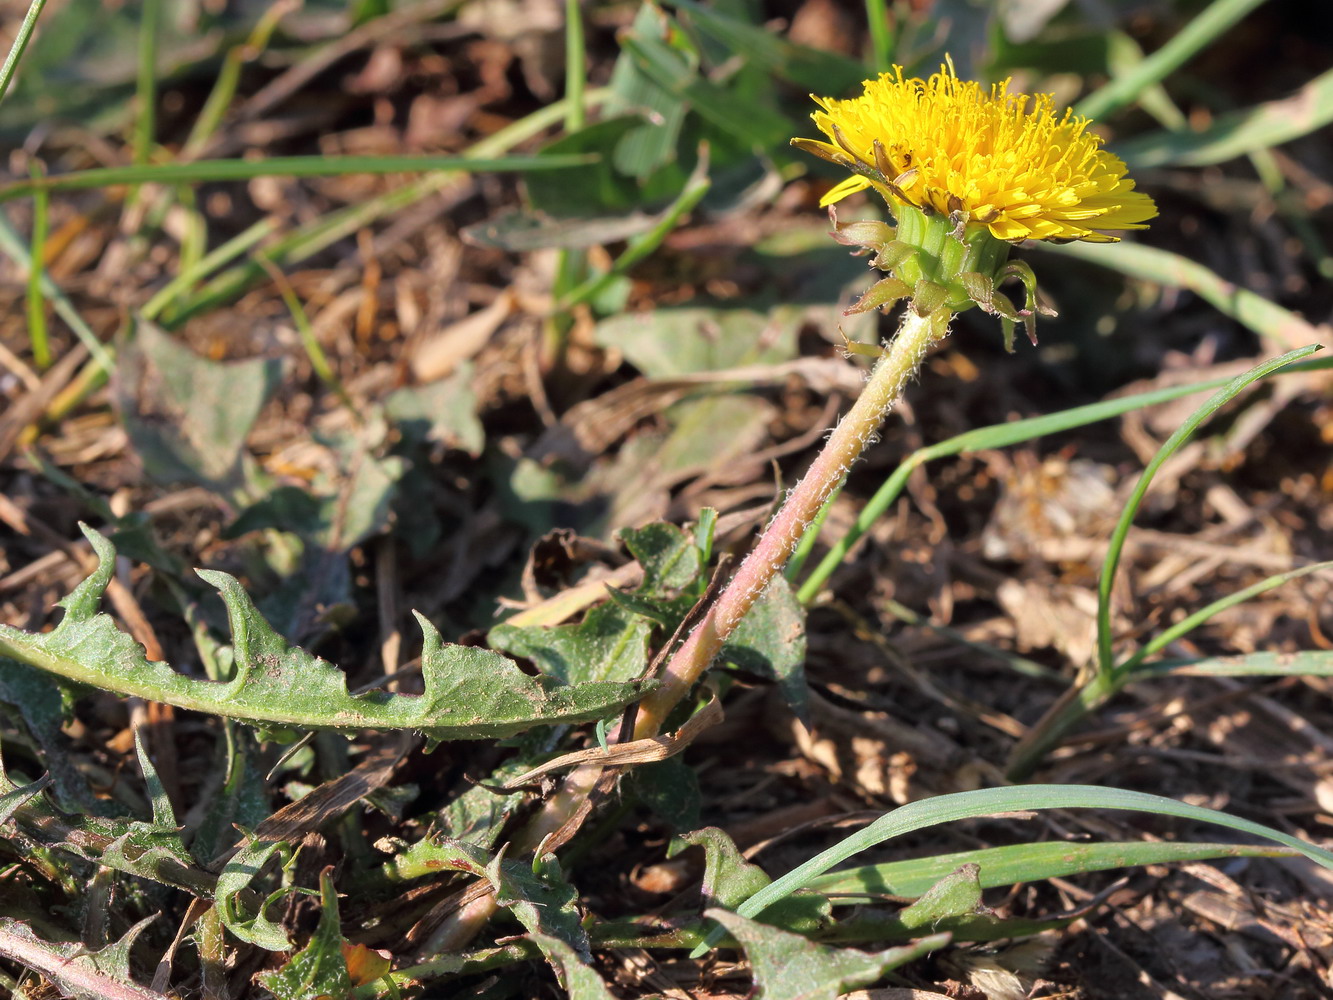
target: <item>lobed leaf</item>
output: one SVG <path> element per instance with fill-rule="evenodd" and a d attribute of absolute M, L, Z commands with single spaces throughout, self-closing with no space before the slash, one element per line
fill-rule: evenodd
<path fill-rule="evenodd" d="M 353 985 L 344 953 L 336 895 L 329 868 L 320 874 L 320 916 L 316 930 L 305 948 L 295 954 L 278 971 L 259 975 L 259 980 L 276 1000 L 314 1000 L 321 997 L 345 997 Z"/>
<path fill-rule="evenodd" d="M 96 608 L 114 570 L 115 548 L 106 538 L 87 526 L 83 529 L 99 558 L 98 569 L 61 603 L 67 614 L 53 631 L 39 635 L 0 625 L 0 653 L 27 665 L 112 692 L 154 700 L 269 727 L 350 731 L 363 728 L 414 729 L 434 740 L 471 739 L 512 735 L 537 725 L 601 719 L 643 694 L 644 682 L 598 682 L 561 686 L 554 678 L 528 676 L 501 654 L 483 649 L 446 644 L 426 618 L 416 615 L 424 636 L 422 670 L 426 692 L 419 696 L 374 691 L 355 696 L 348 693 L 345 675 L 330 663 L 286 642 L 268 624 L 236 579 L 219 571 L 199 570 L 199 575 L 221 591 L 232 630 L 235 670 L 231 681 L 217 682 L 186 677 L 165 663 L 146 660 L 142 648 Z"/>
<path fill-rule="evenodd" d="M 744 949 L 753 969 L 755 984 L 754 1000 L 836 1000 L 845 991 L 874 983 L 886 972 L 944 946 L 951 939 L 949 934 L 934 935 L 905 946 L 869 953 L 847 948 L 839 949 L 811 942 L 799 935 L 778 930 L 723 909 L 712 909 L 706 915 L 722 924 Z"/>

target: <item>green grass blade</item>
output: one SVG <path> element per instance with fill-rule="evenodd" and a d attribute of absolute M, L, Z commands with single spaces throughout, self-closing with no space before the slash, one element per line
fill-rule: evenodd
<path fill-rule="evenodd" d="M 50 366 L 51 360 L 46 313 L 46 300 L 43 287 L 45 248 L 49 223 L 49 197 L 43 191 L 34 198 L 33 217 L 26 297 L 26 309 L 29 337 L 34 363 L 39 370 L 44 370 Z M 37 168 L 35 163 L 33 169 L 36 177 Z"/>
<path fill-rule="evenodd" d="M 94 365 L 104 373 L 109 373 L 113 366 L 113 351 L 102 343 L 74 307 L 70 300 L 44 270 L 40 279 L 43 293 L 51 301 L 53 310 L 67 323 L 80 341 L 88 349 Z M 4 214 L 0 211 L 0 250 L 25 269 L 32 268 L 32 260 L 29 250 L 17 232 L 12 228 Z"/>
<path fill-rule="evenodd" d="M 31 0 L 31 2 L 3 64 L 0 68 L 0 102 L 4 98 L 15 74 L 19 62 L 30 40 L 46 0 Z"/>
<path fill-rule="evenodd" d="M 945 823 L 1008 812 L 1080 808 L 1100 810 L 1127 810 L 1182 818 L 1219 825 L 1281 844 L 1294 850 L 1328 869 L 1333 870 L 1333 853 L 1267 826 L 1221 812 L 1156 795 L 1102 786 L 1080 785 L 1028 785 L 985 789 L 949 794 L 912 802 L 886 814 L 878 820 L 770 883 L 736 909 L 743 916 L 755 918 L 772 904 L 804 886 L 840 862 L 898 836 Z M 722 937 L 721 929 L 715 929 L 693 955 L 699 956 Z"/>
<path fill-rule="evenodd" d="M 835 906 L 875 902 L 877 896 L 919 897 L 964 863 L 980 865 L 979 880 L 983 889 L 1098 871 L 1152 864 L 1206 860 L 1225 857 L 1290 857 L 1296 854 L 1291 848 L 1213 843 L 1159 842 L 1118 842 L 1076 843 L 1059 841 L 1028 844 L 1017 844 L 858 867 L 812 878 L 806 888 L 825 895 L 838 895 Z"/>
<path fill-rule="evenodd" d="M 145 320 L 154 321 L 163 310 L 195 283 L 249 249 L 277 230 L 278 222 L 272 218 L 265 218 L 255 223 L 202 257 L 193 265 L 179 274 L 159 290 L 140 310 L 140 314 Z"/>
<path fill-rule="evenodd" d="M 566 22 L 565 43 L 566 65 L 566 92 L 567 108 L 565 118 L 566 132 L 574 132 L 584 127 L 586 116 L 583 100 L 586 83 L 586 51 L 584 29 L 579 0 L 566 0 L 565 11 Z"/>
<path fill-rule="evenodd" d="M 298 7 L 296 0 L 280 0 L 267 8 L 259 18 L 249 36 L 243 43 L 234 46 L 227 52 L 213 87 L 198 114 L 180 153 L 180 160 L 192 160 L 207 146 L 219 127 L 235 96 L 244 64 L 259 58 L 267 48 L 273 34 L 282 18 Z"/>
<path fill-rule="evenodd" d="M 1115 77 L 1104 86 L 1086 97 L 1074 107 L 1077 114 L 1098 119 L 1134 101 L 1144 90 L 1165 78 L 1261 4 L 1264 0 L 1215 0 L 1205 10 L 1190 19 L 1180 31 L 1130 72 Z"/>
<path fill-rule="evenodd" d="M 647 232 L 631 238 L 625 250 L 605 273 L 593 276 L 571 291 L 558 305 L 558 311 L 566 311 L 578 304 L 594 298 L 618 276 L 623 274 L 654 251 L 708 192 L 712 183 L 707 174 L 708 160 L 705 149 L 701 151 L 698 165 L 682 191 L 662 215 L 659 221 Z"/>
<path fill-rule="evenodd" d="M 892 29 L 890 23 L 890 17 L 885 0 L 866 0 L 865 5 L 871 39 L 875 73 L 884 73 L 892 70 L 894 42 Z"/>
<path fill-rule="evenodd" d="M 1138 668 L 1135 675 L 1240 677 L 1333 676 L 1333 651 L 1321 650 L 1306 650 L 1294 653 L 1260 652 L 1234 656 L 1224 656 L 1182 660 L 1178 659 L 1157 661 Z"/>
<path fill-rule="evenodd" d="M 290 267 L 379 219 L 405 209 L 457 181 L 460 176 L 480 162 L 494 161 L 519 144 L 562 122 L 567 111 L 567 101 L 561 100 L 540 109 L 474 144 L 459 158 L 462 165 L 458 170 L 434 172 L 401 187 L 307 223 L 265 249 L 265 256 L 279 267 Z M 225 272 L 184 301 L 177 310 L 162 319 L 163 326 L 174 327 L 190 316 L 229 300 L 266 274 L 257 261 L 249 260 Z M 585 105 L 592 107 L 602 103 L 609 97 L 609 89 L 601 88 L 585 93 Z"/>
<path fill-rule="evenodd" d="M 124 184 L 158 183 L 167 184 L 237 181 L 276 176 L 305 178 L 365 174 L 416 173 L 441 171 L 460 172 L 520 172 L 567 169 L 586 165 L 594 159 L 589 154 L 473 158 L 462 156 L 297 156 L 250 160 L 230 159 L 91 169 L 0 186 L 0 202 L 31 194 L 38 190 L 57 191 L 96 188 Z"/>
<path fill-rule="evenodd" d="M 1127 674 L 1135 671 L 1144 660 L 1166 648 L 1170 644 L 1206 622 L 1218 613 L 1277 587 L 1289 581 L 1318 572 L 1333 569 L 1333 561 L 1326 561 L 1302 567 L 1272 576 L 1217 600 L 1198 610 L 1156 636 L 1133 655 L 1114 669 L 1117 675 Z"/>
<path fill-rule="evenodd" d="M 137 165 L 147 165 L 151 155 L 156 129 L 156 112 L 157 92 L 156 67 L 163 0 L 143 0 L 141 11 L 136 89 L 136 118 L 133 139 L 133 162 Z"/>
<path fill-rule="evenodd" d="M 1299 315 L 1284 308 L 1257 294 L 1225 280 L 1206 267 L 1178 254 L 1137 243 L 1123 242 L 1109 247 L 1078 243 L 1059 246 L 1037 243 L 1038 248 L 1103 266 L 1135 278 L 1193 291 L 1221 312 L 1273 342 L 1281 350 L 1315 342 L 1331 342 L 1328 327 L 1314 327 Z"/>
<path fill-rule="evenodd" d="M 1188 125 L 1188 119 L 1172 100 L 1161 83 L 1153 83 L 1141 90 L 1137 96 L 1138 105 L 1153 117 L 1165 128 L 1172 131 L 1186 129 Z M 1121 31 L 1112 31 L 1106 37 L 1108 70 L 1114 78 L 1138 71 L 1145 58 L 1144 52 L 1135 39 Z"/>
<path fill-rule="evenodd" d="M 1219 378 L 1185 386 L 1177 386 L 1099 402 L 1047 415 L 975 429 L 914 452 L 895 470 L 869 501 L 845 536 L 837 542 L 800 587 L 798 597 L 806 605 L 813 600 L 851 548 L 900 495 L 912 471 L 927 462 L 969 451 L 1006 447 L 1043 436 L 1110 419 L 1132 411 L 1227 385 L 1230 379 Z M 1333 368 L 1333 358 L 1291 366 L 1288 372 Z"/>
<path fill-rule="evenodd" d="M 1141 475 L 1113 531 L 1099 578 L 1097 627 L 1098 635 L 1098 672 L 1108 676 L 1114 673 L 1113 646 L 1110 606 L 1112 586 L 1125 541 L 1134 517 L 1157 471 L 1194 433 L 1214 413 L 1252 383 L 1292 362 L 1309 356 L 1320 348 L 1313 344 L 1264 362 L 1231 380 L 1214 394 L 1185 421 L 1158 450 Z"/>
<path fill-rule="evenodd" d="M 1201 166 L 1219 163 L 1270 148 L 1311 133 L 1333 121 L 1333 69 L 1313 79 L 1290 97 L 1219 115 L 1209 127 L 1199 132 L 1190 131 L 1155 133 L 1116 144 L 1114 151 L 1137 168 L 1167 166 Z"/>

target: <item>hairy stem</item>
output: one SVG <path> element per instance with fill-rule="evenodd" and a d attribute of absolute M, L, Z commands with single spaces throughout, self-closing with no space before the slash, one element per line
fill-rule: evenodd
<path fill-rule="evenodd" d="M 832 432 L 825 447 L 788 498 L 710 610 L 670 661 L 657 688 L 640 704 L 633 738 L 640 739 L 657 735 L 665 719 L 713 661 L 722 646 L 773 578 L 779 575 L 807 529 L 843 476 L 874 438 L 882 422 L 934 342 L 945 335 L 952 313 L 942 308 L 922 317 L 910 305 L 893 340 L 874 368 L 856 404 Z M 560 829 L 590 795 L 603 769 L 599 764 L 584 764 L 568 774 L 557 792 L 513 839 L 514 854 L 536 850 L 544 838 Z M 479 932 L 496 909 L 495 896 L 487 894 L 446 919 L 432 936 L 424 951 L 427 955 L 462 949 Z"/>
<path fill-rule="evenodd" d="M 711 664 L 726 641 L 774 577 L 782 573 L 784 566 L 823 504 L 873 438 L 909 379 L 914 375 L 930 345 L 945 334 L 951 313 L 941 308 L 924 317 L 909 307 L 891 344 L 875 366 L 856 404 L 831 434 L 825 446 L 707 614 L 670 660 L 656 689 L 640 704 L 634 735 L 636 739 L 657 735 L 666 717 Z"/>

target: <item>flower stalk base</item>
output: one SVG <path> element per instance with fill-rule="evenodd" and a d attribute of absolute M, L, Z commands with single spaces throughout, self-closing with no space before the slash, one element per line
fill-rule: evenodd
<path fill-rule="evenodd" d="M 952 314 L 947 308 L 936 308 L 925 316 L 909 305 L 898 332 L 882 354 L 854 406 L 832 432 L 824 448 L 788 498 L 710 610 L 670 660 L 657 687 L 641 702 L 633 736 L 640 739 L 658 734 L 666 718 L 713 661 L 728 638 L 775 576 L 781 574 L 790 556 L 823 505 L 858 458 L 875 437 L 882 422 L 921 363 L 931 345 L 945 335 Z"/>

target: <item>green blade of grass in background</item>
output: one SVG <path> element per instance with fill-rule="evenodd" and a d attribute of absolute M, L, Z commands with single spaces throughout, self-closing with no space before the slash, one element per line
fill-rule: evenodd
<path fill-rule="evenodd" d="M 454 183 L 480 163 L 494 161 L 519 144 L 562 122 L 567 112 L 567 102 L 562 99 L 536 111 L 474 144 L 458 158 L 460 166 L 455 170 L 433 172 L 418 180 L 300 226 L 264 250 L 266 258 L 280 267 L 288 267 L 309 257 L 375 221 L 403 210 Z M 228 301 L 265 276 L 264 268 L 253 260 L 236 265 L 184 300 L 176 310 L 162 320 L 164 326 L 171 327 L 198 313 Z M 600 88 L 585 92 L 585 107 L 597 106 L 607 99 L 610 90 Z M 509 158 L 511 163 L 519 159 L 545 159 L 540 157 Z"/>
<path fill-rule="evenodd" d="M 141 7 L 137 78 L 136 83 L 136 115 L 133 139 L 133 163 L 143 166 L 149 163 L 156 130 L 156 110 L 157 94 L 156 69 L 159 33 L 163 0 L 143 0 Z"/>
<path fill-rule="evenodd" d="M 1282 653 L 1265 651 L 1233 656 L 1221 656 L 1192 659 L 1172 659 L 1145 664 L 1135 669 L 1136 676 L 1167 676 L 1256 677 L 1333 676 L 1333 650 L 1305 650 L 1294 653 Z"/>
<path fill-rule="evenodd" d="M 28 335 L 34 362 L 39 371 L 50 367 L 51 360 L 46 313 L 46 300 L 43 289 L 45 248 L 49 222 L 49 196 L 43 191 L 34 196 L 32 231 L 25 305 L 28 324 Z M 32 165 L 33 177 L 40 176 L 40 167 L 35 161 Z"/>
<path fill-rule="evenodd" d="M 1265 825 L 1217 811 L 1155 795 L 1112 787 L 1085 785 L 1030 785 L 984 789 L 943 795 L 911 802 L 894 810 L 762 888 L 735 909 L 740 915 L 756 919 L 770 905 L 802 888 L 840 862 L 898 836 L 945 823 L 1009 812 L 1082 808 L 1098 810 L 1125 810 L 1170 816 L 1218 825 L 1269 840 L 1293 849 L 1326 869 L 1333 870 L 1333 853 Z M 713 929 L 705 943 L 694 950 L 692 957 L 700 957 L 723 936 L 720 928 Z"/>
<path fill-rule="evenodd" d="M 190 267 L 182 271 L 158 291 L 139 311 L 143 319 L 154 321 L 163 310 L 195 283 L 204 279 L 211 273 L 242 254 L 277 230 L 279 223 L 271 217 L 260 220 L 206 254 Z"/>
<path fill-rule="evenodd" d="M 103 376 L 111 370 L 113 365 L 113 352 L 103 344 L 77 311 L 69 299 L 43 269 L 40 279 L 42 292 L 51 303 L 53 309 L 70 327 L 80 341 L 89 351 L 93 368 Z M 30 269 L 33 265 L 29 249 L 8 221 L 3 212 L 0 212 L 0 251 L 10 257 L 23 269 Z"/>
<path fill-rule="evenodd" d="M 258 59 L 269 45 L 273 34 L 282 18 L 300 7 L 299 0 L 279 0 L 265 10 L 244 42 L 234 46 L 227 52 L 213 87 L 198 114 L 179 155 L 181 160 L 193 160 L 208 146 L 221 123 L 235 96 L 244 64 Z"/>
<path fill-rule="evenodd" d="M 38 19 L 47 0 L 31 0 L 30 4 L 3 64 L 0 68 L 0 101 L 2 101 L 13 79 L 19 62 L 31 38 Z"/>
<path fill-rule="evenodd" d="M 1190 19 L 1181 30 L 1160 48 L 1147 57 L 1130 72 L 1114 78 L 1101 88 L 1086 97 L 1075 106 L 1075 113 L 1097 120 L 1132 102 L 1147 88 L 1163 80 L 1206 46 L 1210 44 L 1265 0 L 1215 0 L 1205 10 Z"/>
<path fill-rule="evenodd" d="M 1232 379 L 1219 378 L 1190 385 L 1161 389 L 1086 405 L 1052 414 L 975 429 L 919 450 L 907 457 L 876 492 L 844 536 L 830 550 L 800 586 L 798 596 L 803 603 L 810 604 L 853 546 L 900 495 L 914 469 L 936 459 L 981 449 L 1000 448 L 1113 418 L 1138 409 L 1227 385 Z M 1333 369 L 1333 359 L 1321 360 L 1288 367 L 1288 372 Z"/>
<path fill-rule="evenodd" d="M 1292 351 L 1259 364 L 1231 380 L 1191 414 L 1160 448 L 1145 468 L 1127 502 L 1112 534 L 1099 578 L 1097 623 L 1098 641 L 1097 673 L 1108 677 L 1114 673 L 1113 633 L 1111 619 L 1111 594 L 1123 547 L 1133 520 L 1156 474 L 1162 466 L 1209 418 L 1250 384 L 1296 361 L 1306 358 L 1320 349 L 1317 344 Z"/>
<path fill-rule="evenodd" d="M 843 896 L 832 901 L 837 905 L 872 903 L 884 895 L 912 898 L 919 897 L 961 865 L 971 863 L 980 865 L 979 880 L 984 889 L 1106 870 L 1144 865 L 1235 857 L 1289 857 L 1298 855 L 1292 848 L 1212 843 L 1167 842 L 1120 842 L 1074 843 L 1057 841 L 1003 846 L 865 866 L 817 876 L 804 887 L 819 893 Z"/>
<path fill-rule="evenodd" d="M 303 178 L 367 174 L 416 173 L 441 171 L 496 172 L 519 172 L 567 169 L 585 165 L 594 160 L 590 154 L 473 158 L 462 156 L 297 156 L 250 160 L 230 159 L 101 168 L 0 185 L 0 202 L 32 194 L 38 190 L 51 192 L 145 183 L 173 184 L 236 181 L 275 176 Z"/>
<path fill-rule="evenodd" d="M 1333 561 L 1324 561 L 1270 576 L 1252 585 L 1212 602 L 1160 633 L 1115 668 L 1116 674 L 1128 674 L 1134 672 L 1146 660 L 1223 611 L 1293 580 L 1315 573 L 1333 569 Z"/>
<path fill-rule="evenodd" d="M 1273 342 L 1278 348 L 1289 349 L 1315 342 L 1330 342 L 1330 328 L 1313 326 L 1298 314 L 1284 308 L 1258 294 L 1227 281 L 1206 267 L 1178 254 L 1139 243 L 1124 242 L 1107 246 L 1077 243 L 1058 246 L 1042 243 L 1034 244 L 1038 249 L 1096 264 L 1135 278 L 1192 291 L 1221 312 Z"/>
<path fill-rule="evenodd" d="M 892 69 L 894 42 L 886 0 L 865 0 L 865 7 L 872 46 L 875 73 L 886 73 Z"/>
<path fill-rule="evenodd" d="M 681 192 L 652 229 L 630 239 L 626 248 L 617 258 L 606 272 L 591 277 L 568 293 L 557 305 L 557 309 L 564 311 L 596 297 L 618 276 L 624 273 L 655 250 L 709 191 L 712 183 L 707 175 L 708 161 L 707 146 L 701 148 L 697 166 Z"/>
<path fill-rule="evenodd" d="M 1208 128 L 1198 132 L 1188 131 L 1157 133 L 1117 143 L 1113 150 L 1137 168 L 1165 166 L 1201 166 L 1219 163 L 1273 147 L 1311 133 L 1333 122 L 1333 69 L 1313 79 L 1292 96 L 1246 109 L 1220 114 Z"/>

